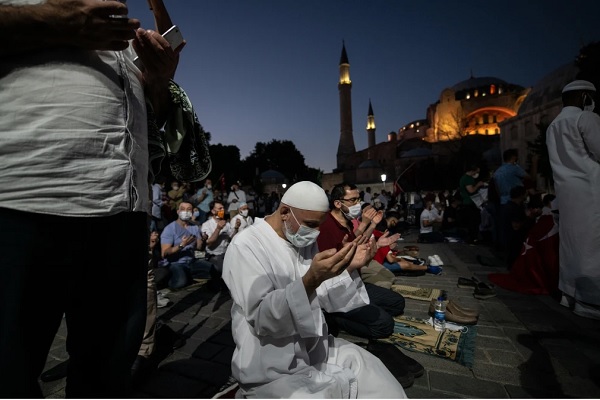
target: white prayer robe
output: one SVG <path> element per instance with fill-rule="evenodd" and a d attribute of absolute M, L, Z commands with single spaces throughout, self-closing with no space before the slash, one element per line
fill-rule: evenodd
<path fill-rule="evenodd" d="M 347 311 L 369 303 L 368 295 L 358 274 L 345 272 L 323 283 L 309 299 L 301 279 L 308 270 L 317 249 L 317 244 L 298 249 L 280 237 L 264 219 L 257 218 L 254 224 L 234 237 L 226 253 L 224 261 L 223 278 L 230 290 L 234 303 L 232 309 L 232 331 L 236 345 L 232 361 L 232 373 L 240 385 L 240 394 L 252 398 L 406 398 L 403 388 L 378 358 L 356 345 L 329 335 L 321 307 L 327 311 Z"/>
<path fill-rule="evenodd" d="M 582 110 L 576 107 L 566 106 L 547 129 L 546 138 L 554 180 L 560 218 L 559 228 L 560 246 L 559 256 L 560 260 L 559 289 L 564 293 L 586 303 L 600 305 L 600 165 L 597 160 L 600 160 L 600 118 L 597 114 Z"/>

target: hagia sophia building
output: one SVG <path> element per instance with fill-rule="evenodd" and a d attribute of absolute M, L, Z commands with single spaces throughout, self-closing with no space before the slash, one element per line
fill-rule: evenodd
<path fill-rule="evenodd" d="M 382 188 L 383 173 L 388 184 L 398 181 L 404 191 L 455 189 L 467 163 L 480 163 L 482 173 L 490 173 L 502 163 L 501 152 L 508 148 L 517 148 L 519 152 L 519 164 L 533 176 L 538 176 L 538 185 L 544 186 L 546 182 L 538 175 L 535 157 L 531 157 L 527 142 L 533 142 L 540 132 L 538 125 L 548 124 L 562 110 L 561 89 L 567 83 L 576 78 L 577 69 L 572 61 L 558 68 L 532 87 L 527 88 L 493 77 L 472 77 L 442 90 L 437 101 L 429 106 L 425 112 L 425 118 L 412 121 L 399 128 L 397 132 L 388 133 L 385 141 L 376 143 L 376 118 L 369 98 L 366 120 L 367 148 L 356 150 L 352 122 L 352 109 L 350 65 L 346 49 L 343 43 L 339 67 L 340 138 L 337 153 L 337 167 L 330 173 L 323 174 L 321 184 L 326 189 L 331 189 L 334 185 L 343 181 L 354 182 L 361 190 L 370 185 L 376 193 Z M 386 190 L 390 190 L 394 185 L 388 185 Z"/>

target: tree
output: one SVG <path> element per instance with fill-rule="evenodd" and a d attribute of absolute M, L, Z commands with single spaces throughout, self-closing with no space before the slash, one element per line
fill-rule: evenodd
<path fill-rule="evenodd" d="M 239 180 L 244 180 L 240 173 L 242 169 L 240 158 L 240 151 L 238 147 L 233 145 L 227 145 L 217 144 L 215 145 L 210 145 L 210 153 L 212 161 L 212 171 L 209 177 L 212 179 L 214 185 L 221 191 L 221 184 L 217 181 L 223 173 L 225 177 L 225 189 L 227 191 L 232 182 Z"/>
<path fill-rule="evenodd" d="M 278 140 L 274 139 L 265 144 L 261 142 L 256 143 L 254 151 L 242 162 L 242 171 L 244 182 L 253 182 L 256 187 L 258 187 L 258 182 L 259 174 L 267 170 L 272 169 L 282 173 L 290 182 L 294 182 L 302 180 L 310 180 L 317 183 L 320 175 L 323 171 L 306 166 L 304 157 L 295 146 L 294 143 L 288 140 Z"/>

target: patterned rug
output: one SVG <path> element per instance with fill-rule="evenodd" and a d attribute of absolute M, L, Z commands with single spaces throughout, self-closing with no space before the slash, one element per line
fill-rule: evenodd
<path fill-rule="evenodd" d="M 452 360 L 457 362 L 469 368 L 473 367 L 475 348 L 475 340 L 477 333 L 477 326 L 471 326 L 465 327 L 466 332 L 458 331 L 454 331 L 447 329 L 441 332 L 436 331 L 426 320 L 405 316 L 394 317 L 395 321 L 394 333 L 388 338 L 379 340 L 394 344 L 400 349 L 429 354 L 435 356 Z"/>
<path fill-rule="evenodd" d="M 430 301 L 435 298 L 438 298 L 442 293 L 441 289 L 429 288 L 425 288 L 415 287 L 403 285 L 392 285 L 391 289 L 407 298 L 416 299 L 414 300 Z"/>

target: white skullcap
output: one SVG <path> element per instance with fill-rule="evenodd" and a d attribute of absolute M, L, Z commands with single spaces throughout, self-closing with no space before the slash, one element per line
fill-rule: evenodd
<path fill-rule="evenodd" d="M 563 88 L 562 93 L 564 93 L 570 91 L 582 90 L 591 91 L 595 92 L 596 90 L 595 86 L 590 82 L 589 81 L 581 80 L 576 80 L 568 84 Z"/>
<path fill-rule="evenodd" d="M 244 206 L 247 206 L 247 203 L 245 202 L 240 202 L 238 206 L 238 208 L 240 208 Z"/>
<path fill-rule="evenodd" d="M 329 211 L 329 202 L 327 196 L 322 188 L 314 183 L 309 181 L 301 181 L 294 184 L 286 191 L 281 200 L 281 202 L 293 207 L 305 210 L 314 211 L 325 212 Z"/>

